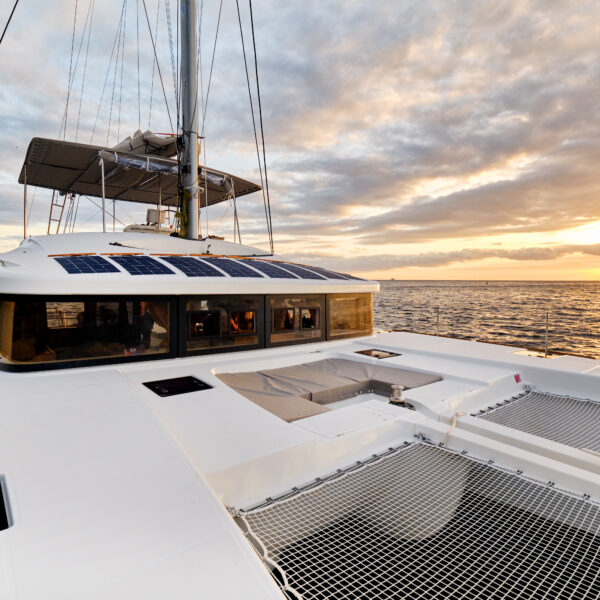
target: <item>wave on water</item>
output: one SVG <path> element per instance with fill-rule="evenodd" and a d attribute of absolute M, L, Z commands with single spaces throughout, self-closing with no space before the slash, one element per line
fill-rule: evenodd
<path fill-rule="evenodd" d="M 385 330 L 397 329 L 430 334 L 436 334 L 439 309 L 439 334 L 461 338 L 503 343 L 531 348 L 544 348 L 547 312 L 548 316 L 548 350 L 583 355 L 600 359 L 600 282 L 414 281 L 381 281 L 381 291 L 374 295 L 374 324 L 376 329 Z"/>

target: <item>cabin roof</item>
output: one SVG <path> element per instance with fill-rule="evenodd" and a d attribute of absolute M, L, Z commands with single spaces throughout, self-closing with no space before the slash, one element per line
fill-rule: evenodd
<path fill-rule="evenodd" d="M 55 190 L 65 194 L 70 193 L 98 197 L 103 197 L 100 158 L 105 162 L 105 198 L 110 199 L 157 205 L 160 201 L 163 206 L 177 206 L 178 164 L 176 159 L 119 151 L 101 146 L 40 138 L 32 138 L 19 178 L 19 183 Z M 201 205 L 212 205 L 228 199 L 234 195 L 238 197 L 261 190 L 259 185 L 230 174 L 210 168 L 199 167 L 199 186 L 205 190 L 200 197 Z"/>
<path fill-rule="evenodd" d="M 117 232 L 62 234 L 27 238 L 15 251 L 0 254 L 0 288 L 5 294 L 82 295 L 109 295 L 262 294 L 364 292 L 373 292 L 379 289 L 379 283 L 307 265 L 300 265 L 257 248 L 214 239 L 190 240 L 156 234 Z"/>

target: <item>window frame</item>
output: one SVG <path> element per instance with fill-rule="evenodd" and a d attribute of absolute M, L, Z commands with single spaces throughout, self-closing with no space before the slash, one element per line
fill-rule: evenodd
<path fill-rule="evenodd" d="M 317 294 L 307 293 L 291 294 L 267 294 L 265 297 L 265 322 L 268 326 L 265 332 L 266 348 L 270 348 L 283 346 L 322 342 L 326 340 L 326 312 L 326 298 L 327 294 Z M 299 339 L 276 341 L 271 341 L 271 336 L 287 332 L 299 332 L 316 331 L 313 329 L 303 329 L 301 326 L 301 309 L 319 309 L 320 327 L 320 336 L 310 337 Z M 273 326 L 273 310 L 282 308 L 293 308 L 296 327 L 292 330 L 274 331 Z M 275 299 L 285 299 L 292 300 L 297 298 L 302 300 L 287 307 L 282 306 L 271 307 L 271 301 Z"/>
<path fill-rule="evenodd" d="M 69 303 L 80 302 L 113 302 L 117 301 L 134 302 L 167 302 L 169 307 L 169 346 L 167 352 L 161 353 L 131 355 L 127 356 L 88 358 L 42 362 L 15 362 L 4 357 L 0 357 L 0 369 L 10 371 L 38 371 L 119 364 L 156 360 L 170 359 L 177 357 L 177 341 L 178 337 L 177 318 L 177 297 L 170 295 L 147 295 L 135 294 L 122 296 L 99 294 L 46 295 L 32 294 L 0 294 L 0 300 L 10 302 L 31 302 L 56 303 L 65 302 Z"/>
<path fill-rule="evenodd" d="M 334 341 L 351 338 L 365 337 L 372 336 L 374 331 L 373 324 L 373 292 L 357 292 L 353 293 L 345 292 L 337 292 L 335 293 L 330 293 L 326 295 L 326 316 L 327 320 L 326 325 L 326 341 Z M 371 316 L 371 327 L 370 332 L 368 332 L 358 334 L 354 333 L 338 334 L 332 337 L 331 330 L 331 322 L 330 318 L 331 312 L 331 301 L 341 296 L 370 296 Z"/>
<path fill-rule="evenodd" d="M 188 294 L 177 296 L 179 325 L 178 336 L 179 340 L 178 347 L 178 356 L 184 357 L 250 350 L 264 348 L 265 335 L 264 312 L 265 298 L 264 294 Z M 247 312 L 247 307 L 242 304 L 244 299 L 254 299 L 256 303 L 255 314 L 255 334 L 234 334 L 241 338 L 245 335 L 255 335 L 259 338 L 257 343 L 244 345 L 238 344 L 227 346 L 213 346 L 191 350 L 187 349 L 187 315 L 186 304 L 190 301 L 208 299 L 218 299 L 221 298 L 234 298 L 238 301 L 227 307 L 227 334 L 232 335 L 230 331 L 230 312 L 235 311 Z M 205 339 L 217 339 L 214 335 Z"/>

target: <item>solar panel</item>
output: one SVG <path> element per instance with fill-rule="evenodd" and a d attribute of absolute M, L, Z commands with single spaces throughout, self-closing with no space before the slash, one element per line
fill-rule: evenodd
<path fill-rule="evenodd" d="M 303 279 L 325 279 L 327 278 L 307 269 L 299 266 L 287 263 L 282 264 L 278 264 L 277 266 L 285 269 L 297 275 Z"/>
<path fill-rule="evenodd" d="M 302 267 L 319 274 L 329 279 L 337 279 L 344 280 L 348 279 L 346 276 L 341 274 L 324 269 L 318 267 L 308 266 L 302 265 Z"/>
<path fill-rule="evenodd" d="M 200 260 L 205 262 L 212 266 L 215 266 L 226 272 L 230 277 L 256 277 L 261 278 L 264 276 L 241 263 L 234 260 L 221 258 L 201 258 Z"/>
<path fill-rule="evenodd" d="M 138 256 L 126 255 L 128 256 L 112 256 L 109 258 L 124 268 L 132 275 L 149 275 L 172 274 L 176 274 L 172 270 L 153 258 L 144 255 Z"/>
<path fill-rule="evenodd" d="M 53 257 L 69 274 L 106 273 L 118 273 L 119 269 L 101 256 L 66 256 L 64 257 Z"/>
<path fill-rule="evenodd" d="M 293 279 L 297 278 L 297 276 L 288 271 L 277 266 L 272 263 L 267 262 L 259 260 L 250 260 L 250 265 L 254 268 L 260 271 L 269 277 L 274 278 L 289 278 Z"/>
<path fill-rule="evenodd" d="M 172 256 L 163 256 L 162 259 L 168 262 L 189 277 L 224 277 L 225 275 L 220 271 L 216 269 L 211 265 L 192 257 Z"/>

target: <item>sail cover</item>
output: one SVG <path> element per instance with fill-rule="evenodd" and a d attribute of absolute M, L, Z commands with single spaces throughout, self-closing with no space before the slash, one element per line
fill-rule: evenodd
<path fill-rule="evenodd" d="M 19 179 L 19 183 L 56 190 L 62 193 L 71 193 L 89 196 L 102 197 L 102 177 L 100 159 L 104 161 L 105 198 L 110 199 L 158 205 L 159 199 L 163 206 L 177 206 L 178 167 L 177 160 L 158 156 L 130 153 L 99 146 L 34 137 L 30 143 Z M 199 167 L 199 187 L 204 190 L 200 196 L 201 205 L 212 205 L 228 199 L 234 195 L 238 197 L 261 190 L 259 185 L 221 171 Z"/>

